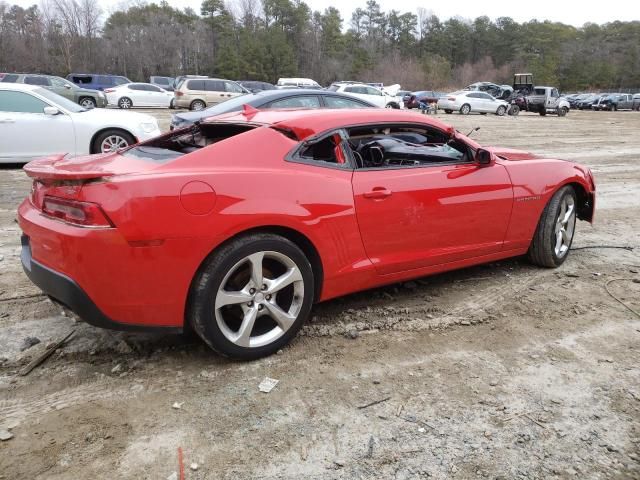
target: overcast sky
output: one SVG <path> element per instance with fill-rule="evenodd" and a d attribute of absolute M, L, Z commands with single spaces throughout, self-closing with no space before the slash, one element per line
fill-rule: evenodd
<path fill-rule="evenodd" d="M 486 15 L 493 19 L 502 16 L 509 16 L 520 22 L 533 19 L 558 21 L 581 27 L 585 22 L 605 23 L 617 20 L 627 21 L 640 19 L 640 0 L 609 0 L 605 2 L 598 0 L 584 0 L 580 2 L 572 2 L 565 0 L 534 0 L 530 2 L 471 0 L 448 0 L 444 2 L 427 2 L 423 0 L 377 0 L 384 10 L 388 11 L 394 8 L 403 12 L 410 11 L 415 13 L 420 6 L 432 11 L 442 19 L 457 16 L 471 18 Z M 329 6 L 336 6 L 341 12 L 347 27 L 353 9 L 365 6 L 366 0 L 305 0 L 313 10 L 323 10 Z M 201 0 L 169 0 L 170 4 L 178 9 L 189 6 L 199 12 Z M 127 4 L 126 0 L 99 0 L 105 12 L 113 11 L 120 5 Z M 39 2 L 39 0 L 3 0 L 10 4 L 17 4 L 25 7 Z"/>

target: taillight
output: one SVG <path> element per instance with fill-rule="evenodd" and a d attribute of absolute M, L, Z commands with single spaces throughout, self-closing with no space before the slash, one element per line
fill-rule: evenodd
<path fill-rule="evenodd" d="M 45 195 L 43 202 L 42 210 L 45 215 L 58 219 L 71 224 L 90 227 L 114 227 L 112 223 L 98 204 L 78 201 Z"/>
<path fill-rule="evenodd" d="M 179 96 L 183 96 L 184 94 L 184 92 L 180 91 L 175 91 L 174 94 L 179 97 Z"/>
<path fill-rule="evenodd" d="M 104 93 L 111 93 L 117 91 L 114 89 L 108 88 L 110 89 L 106 89 L 105 88 Z"/>

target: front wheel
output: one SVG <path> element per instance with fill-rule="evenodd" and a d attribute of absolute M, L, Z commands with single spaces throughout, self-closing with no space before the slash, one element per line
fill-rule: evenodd
<path fill-rule="evenodd" d="M 233 358 L 246 360 L 255 359 L 275 353 L 292 339 L 303 325 L 311 310 L 314 294 L 314 278 L 310 262 L 300 248 L 288 239 L 272 234 L 252 234 L 235 239 L 222 247 L 207 259 L 194 281 L 191 289 L 188 319 L 193 328 L 212 349 L 223 355 Z"/>
<path fill-rule="evenodd" d="M 500 116 L 504 116 L 506 112 L 507 111 L 505 106 L 499 106 L 496 112 L 496 115 Z"/>
<path fill-rule="evenodd" d="M 96 108 L 96 102 L 93 98 L 87 97 L 81 98 L 79 103 L 83 108 L 90 109 Z"/>
<path fill-rule="evenodd" d="M 562 108 L 558 109 L 558 116 L 562 117 L 566 116 L 568 112 L 568 108 L 566 107 L 560 107 Z"/>
<path fill-rule="evenodd" d="M 514 116 L 518 116 L 520 112 L 520 109 L 518 105 L 512 105 L 509 111 L 508 112 L 509 115 Z"/>
<path fill-rule="evenodd" d="M 468 115 L 471 111 L 471 108 L 469 104 L 464 104 L 460 109 L 460 114 L 464 115 Z"/>
<path fill-rule="evenodd" d="M 575 231 L 577 202 L 574 189 L 570 186 L 565 186 L 556 192 L 546 206 L 542 214 L 528 252 L 528 257 L 531 262 L 539 266 L 552 268 L 560 266 L 567 259 Z"/>

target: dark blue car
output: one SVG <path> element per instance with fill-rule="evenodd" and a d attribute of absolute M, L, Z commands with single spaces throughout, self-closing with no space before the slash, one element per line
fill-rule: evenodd
<path fill-rule="evenodd" d="M 124 84 L 131 83 L 131 81 L 127 77 L 115 75 L 97 74 L 72 73 L 66 76 L 66 79 L 83 88 L 98 90 L 102 91 L 107 88 L 110 88 Z"/>

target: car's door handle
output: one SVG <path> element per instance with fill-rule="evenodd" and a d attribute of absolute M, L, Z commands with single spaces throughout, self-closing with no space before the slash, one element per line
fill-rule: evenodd
<path fill-rule="evenodd" d="M 15 123 L 15 119 L 9 118 L 3 118 L 5 119 L 0 119 L 0 123 Z"/>
<path fill-rule="evenodd" d="M 383 199 L 389 197 L 392 193 L 391 191 L 383 187 L 375 187 L 369 192 L 364 193 L 363 195 L 365 198 L 374 199 Z"/>

